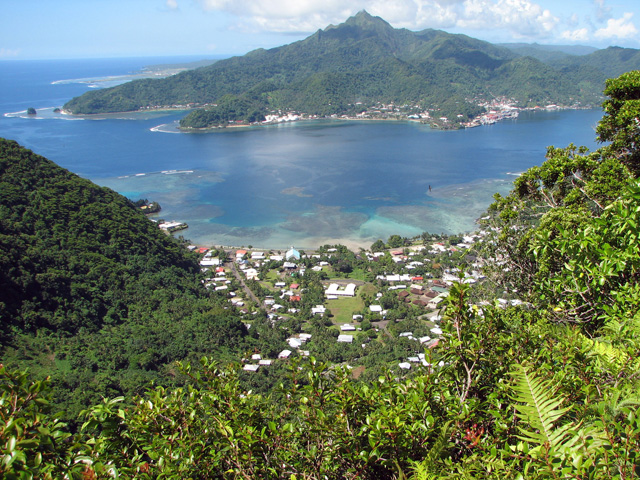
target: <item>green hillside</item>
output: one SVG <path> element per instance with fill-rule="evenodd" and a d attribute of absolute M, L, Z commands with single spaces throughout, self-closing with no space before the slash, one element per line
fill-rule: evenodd
<path fill-rule="evenodd" d="M 244 326 L 212 301 L 200 282 L 198 259 L 176 240 L 164 233 L 125 198 L 109 189 L 100 187 L 73 174 L 11 141 L 0 139 L 0 346 L 4 363 L 29 368 L 38 375 L 49 375 L 57 381 L 57 402 L 72 414 L 102 396 L 137 392 L 149 382 L 168 375 L 167 369 L 175 360 L 198 359 L 200 354 L 215 352 L 222 356 L 230 349 L 236 349 L 246 334 Z"/>
<path fill-rule="evenodd" d="M 611 63 L 631 69 L 640 67 L 637 57 L 629 58 L 622 64 L 616 52 L 607 50 L 580 57 L 564 56 L 556 62 L 545 63 L 532 57 L 523 57 L 511 50 L 465 36 L 434 30 L 415 32 L 391 27 L 386 21 L 362 11 L 342 24 L 325 28 L 303 40 L 270 50 L 259 49 L 242 56 L 219 61 L 212 65 L 189 71 L 162 80 L 139 80 L 107 89 L 91 91 L 66 103 L 64 109 L 77 115 L 176 106 L 183 108 L 206 107 L 208 112 L 186 116 L 181 126 L 197 128 L 237 121 L 250 121 L 272 111 L 296 111 L 311 115 L 354 114 L 357 105 L 372 105 L 376 102 L 415 105 L 425 108 L 437 107 L 451 97 L 459 97 L 475 107 L 479 100 L 490 100 L 498 96 L 510 97 L 522 107 L 542 104 L 593 105 L 599 102 L 605 78 L 611 71 Z M 227 108 L 230 101 L 235 108 Z"/>

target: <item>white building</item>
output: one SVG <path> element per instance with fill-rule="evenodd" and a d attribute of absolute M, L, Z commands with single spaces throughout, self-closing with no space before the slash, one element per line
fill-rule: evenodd
<path fill-rule="evenodd" d="M 353 336 L 351 335 L 339 335 L 337 341 L 340 343 L 352 343 L 353 341 Z"/>
<path fill-rule="evenodd" d="M 329 286 L 325 292 L 327 296 L 331 295 L 340 296 L 348 296 L 352 297 L 355 296 L 356 284 L 350 283 L 344 287 L 343 287 L 338 284 L 333 283 L 329 285 Z"/>

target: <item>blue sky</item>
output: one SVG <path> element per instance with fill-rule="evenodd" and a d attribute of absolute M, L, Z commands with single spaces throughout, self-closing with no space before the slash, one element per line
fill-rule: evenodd
<path fill-rule="evenodd" d="M 395 27 L 416 30 L 435 28 L 454 33 L 461 33 L 492 42 L 519 42 L 547 44 L 576 44 L 603 47 L 614 45 L 640 49 L 640 3 L 636 0 L 4 0 L 0 22 L 0 60 L 185 55 L 239 55 L 257 48 L 271 48 L 304 38 L 317 29 L 342 22 L 362 9 L 385 19 Z"/>

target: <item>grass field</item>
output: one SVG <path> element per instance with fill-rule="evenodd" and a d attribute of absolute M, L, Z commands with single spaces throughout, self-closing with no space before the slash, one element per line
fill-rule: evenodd
<path fill-rule="evenodd" d="M 328 300 L 326 304 L 328 308 L 333 316 L 333 323 L 338 325 L 352 322 L 352 316 L 355 311 L 363 310 L 364 305 L 361 296 L 364 294 L 375 295 L 376 291 L 376 287 L 370 284 L 367 284 L 358 288 L 356 297 L 341 297 L 335 300 Z"/>

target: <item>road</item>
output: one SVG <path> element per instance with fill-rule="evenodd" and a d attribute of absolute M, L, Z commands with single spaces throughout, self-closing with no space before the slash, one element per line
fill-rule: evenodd
<path fill-rule="evenodd" d="M 237 269 L 235 261 L 225 263 L 225 267 L 230 268 L 232 272 L 241 285 L 248 298 L 252 300 L 259 308 L 264 308 L 264 306 L 260 300 L 256 296 L 246 284 L 244 278 Z"/>

